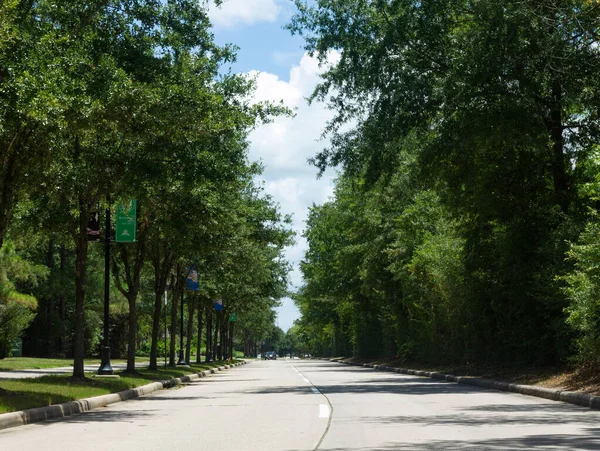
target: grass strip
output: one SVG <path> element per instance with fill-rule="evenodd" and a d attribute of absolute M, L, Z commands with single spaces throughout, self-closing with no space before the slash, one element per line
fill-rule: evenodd
<path fill-rule="evenodd" d="M 0 381 L 0 413 L 5 413 L 56 404 L 96 396 L 113 393 L 140 386 L 159 380 L 165 380 L 180 377 L 223 365 L 228 362 L 215 362 L 203 364 L 194 364 L 189 368 L 170 367 L 156 370 L 140 369 L 133 374 L 122 372 L 116 373 L 122 376 L 118 379 L 108 379 L 87 377 L 82 380 L 76 380 L 67 375 L 49 375 L 38 378 Z M 93 372 L 87 375 L 92 376 Z"/>
<path fill-rule="evenodd" d="M 40 358 L 18 357 L 13 357 L 0 360 L 0 371 L 17 371 L 31 369 L 42 369 L 73 366 L 73 359 L 60 359 Z M 102 363 L 99 359 L 90 359 L 85 361 L 85 365 L 93 365 Z M 116 359 L 111 361 L 111 364 L 126 363 L 126 360 L 120 360 Z M 148 358 L 141 358 L 136 359 L 136 363 L 148 362 Z"/>
<path fill-rule="evenodd" d="M 73 362 L 73 359 L 59 359 L 39 358 L 17 357 L 11 357 L 0 360 L 0 371 L 13 371 L 29 369 L 38 369 L 62 367 L 72 366 Z"/>

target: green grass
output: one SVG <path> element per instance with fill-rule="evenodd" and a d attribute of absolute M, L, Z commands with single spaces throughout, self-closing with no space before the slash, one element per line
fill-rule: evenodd
<path fill-rule="evenodd" d="M 15 371 L 27 369 L 40 369 L 73 366 L 73 359 L 56 359 L 40 358 L 18 357 L 12 357 L 0 360 L 0 371 Z M 85 361 L 85 365 L 96 364 L 100 364 L 100 359 L 90 359 Z M 147 362 L 148 358 L 137 358 L 135 363 Z M 111 360 L 111 363 L 126 363 L 126 360 Z"/>
<path fill-rule="evenodd" d="M 119 373 L 121 379 L 105 379 L 88 377 L 83 380 L 74 380 L 68 375 L 54 375 L 31 379 L 9 380 L 0 381 L 0 413 L 16 411 L 55 404 L 112 393 L 147 384 L 153 381 L 170 379 L 205 370 L 214 367 L 222 365 L 227 362 L 215 362 L 208 364 L 192 364 L 190 368 L 171 368 L 154 370 L 140 369 L 134 374 Z"/>
<path fill-rule="evenodd" d="M 11 371 L 27 369 L 39 369 L 72 366 L 73 362 L 73 359 L 51 359 L 39 358 L 17 357 L 11 357 L 0 360 L 0 371 Z"/>

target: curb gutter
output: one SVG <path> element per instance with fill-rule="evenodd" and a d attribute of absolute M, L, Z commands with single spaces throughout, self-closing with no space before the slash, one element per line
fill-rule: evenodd
<path fill-rule="evenodd" d="M 586 393 L 565 391 L 529 385 L 524 385 L 494 380 L 461 376 L 457 376 L 436 372 L 432 372 L 370 364 L 367 363 L 363 364 L 341 361 L 338 359 L 323 359 L 338 363 L 356 366 L 361 366 L 378 370 L 431 378 L 439 380 L 497 390 L 498 391 L 510 392 L 547 399 L 554 401 L 558 401 L 594 409 L 600 409 L 600 396 L 591 395 Z"/>
<path fill-rule="evenodd" d="M 99 407 L 104 407 L 112 404 L 137 398 L 154 392 L 162 389 L 171 388 L 186 382 L 191 382 L 223 370 L 248 363 L 245 361 L 226 365 L 195 373 L 178 378 L 154 382 L 143 386 L 114 393 L 59 404 L 13 412 L 0 414 L 0 430 L 16 427 L 38 422 L 65 417 L 75 414 L 86 412 Z"/>

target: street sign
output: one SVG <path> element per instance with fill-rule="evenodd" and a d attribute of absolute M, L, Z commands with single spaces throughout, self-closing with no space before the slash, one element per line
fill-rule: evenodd
<path fill-rule="evenodd" d="M 128 200 L 130 201 L 120 202 L 117 207 L 116 232 L 116 236 L 115 238 L 116 242 L 125 243 L 131 243 L 136 241 L 136 222 L 137 200 Z"/>
<path fill-rule="evenodd" d="M 199 288 L 198 273 L 195 266 L 192 266 L 190 269 L 188 266 L 188 275 L 186 279 L 186 287 L 191 290 L 197 291 Z"/>
<path fill-rule="evenodd" d="M 217 311 L 222 311 L 223 309 L 223 301 L 219 299 L 214 302 L 214 309 Z"/>
<path fill-rule="evenodd" d="M 230 315 L 229 320 L 229 322 L 235 322 L 236 320 L 236 312 L 234 312 Z"/>

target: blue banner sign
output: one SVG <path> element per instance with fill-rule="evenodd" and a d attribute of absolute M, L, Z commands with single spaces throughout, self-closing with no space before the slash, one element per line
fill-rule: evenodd
<path fill-rule="evenodd" d="M 195 266 L 191 268 L 188 268 L 188 275 L 186 279 L 186 287 L 191 290 L 197 291 L 199 288 L 198 273 Z"/>
<path fill-rule="evenodd" d="M 214 309 L 217 311 L 222 311 L 223 309 L 223 301 L 219 299 L 214 302 Z"/>

